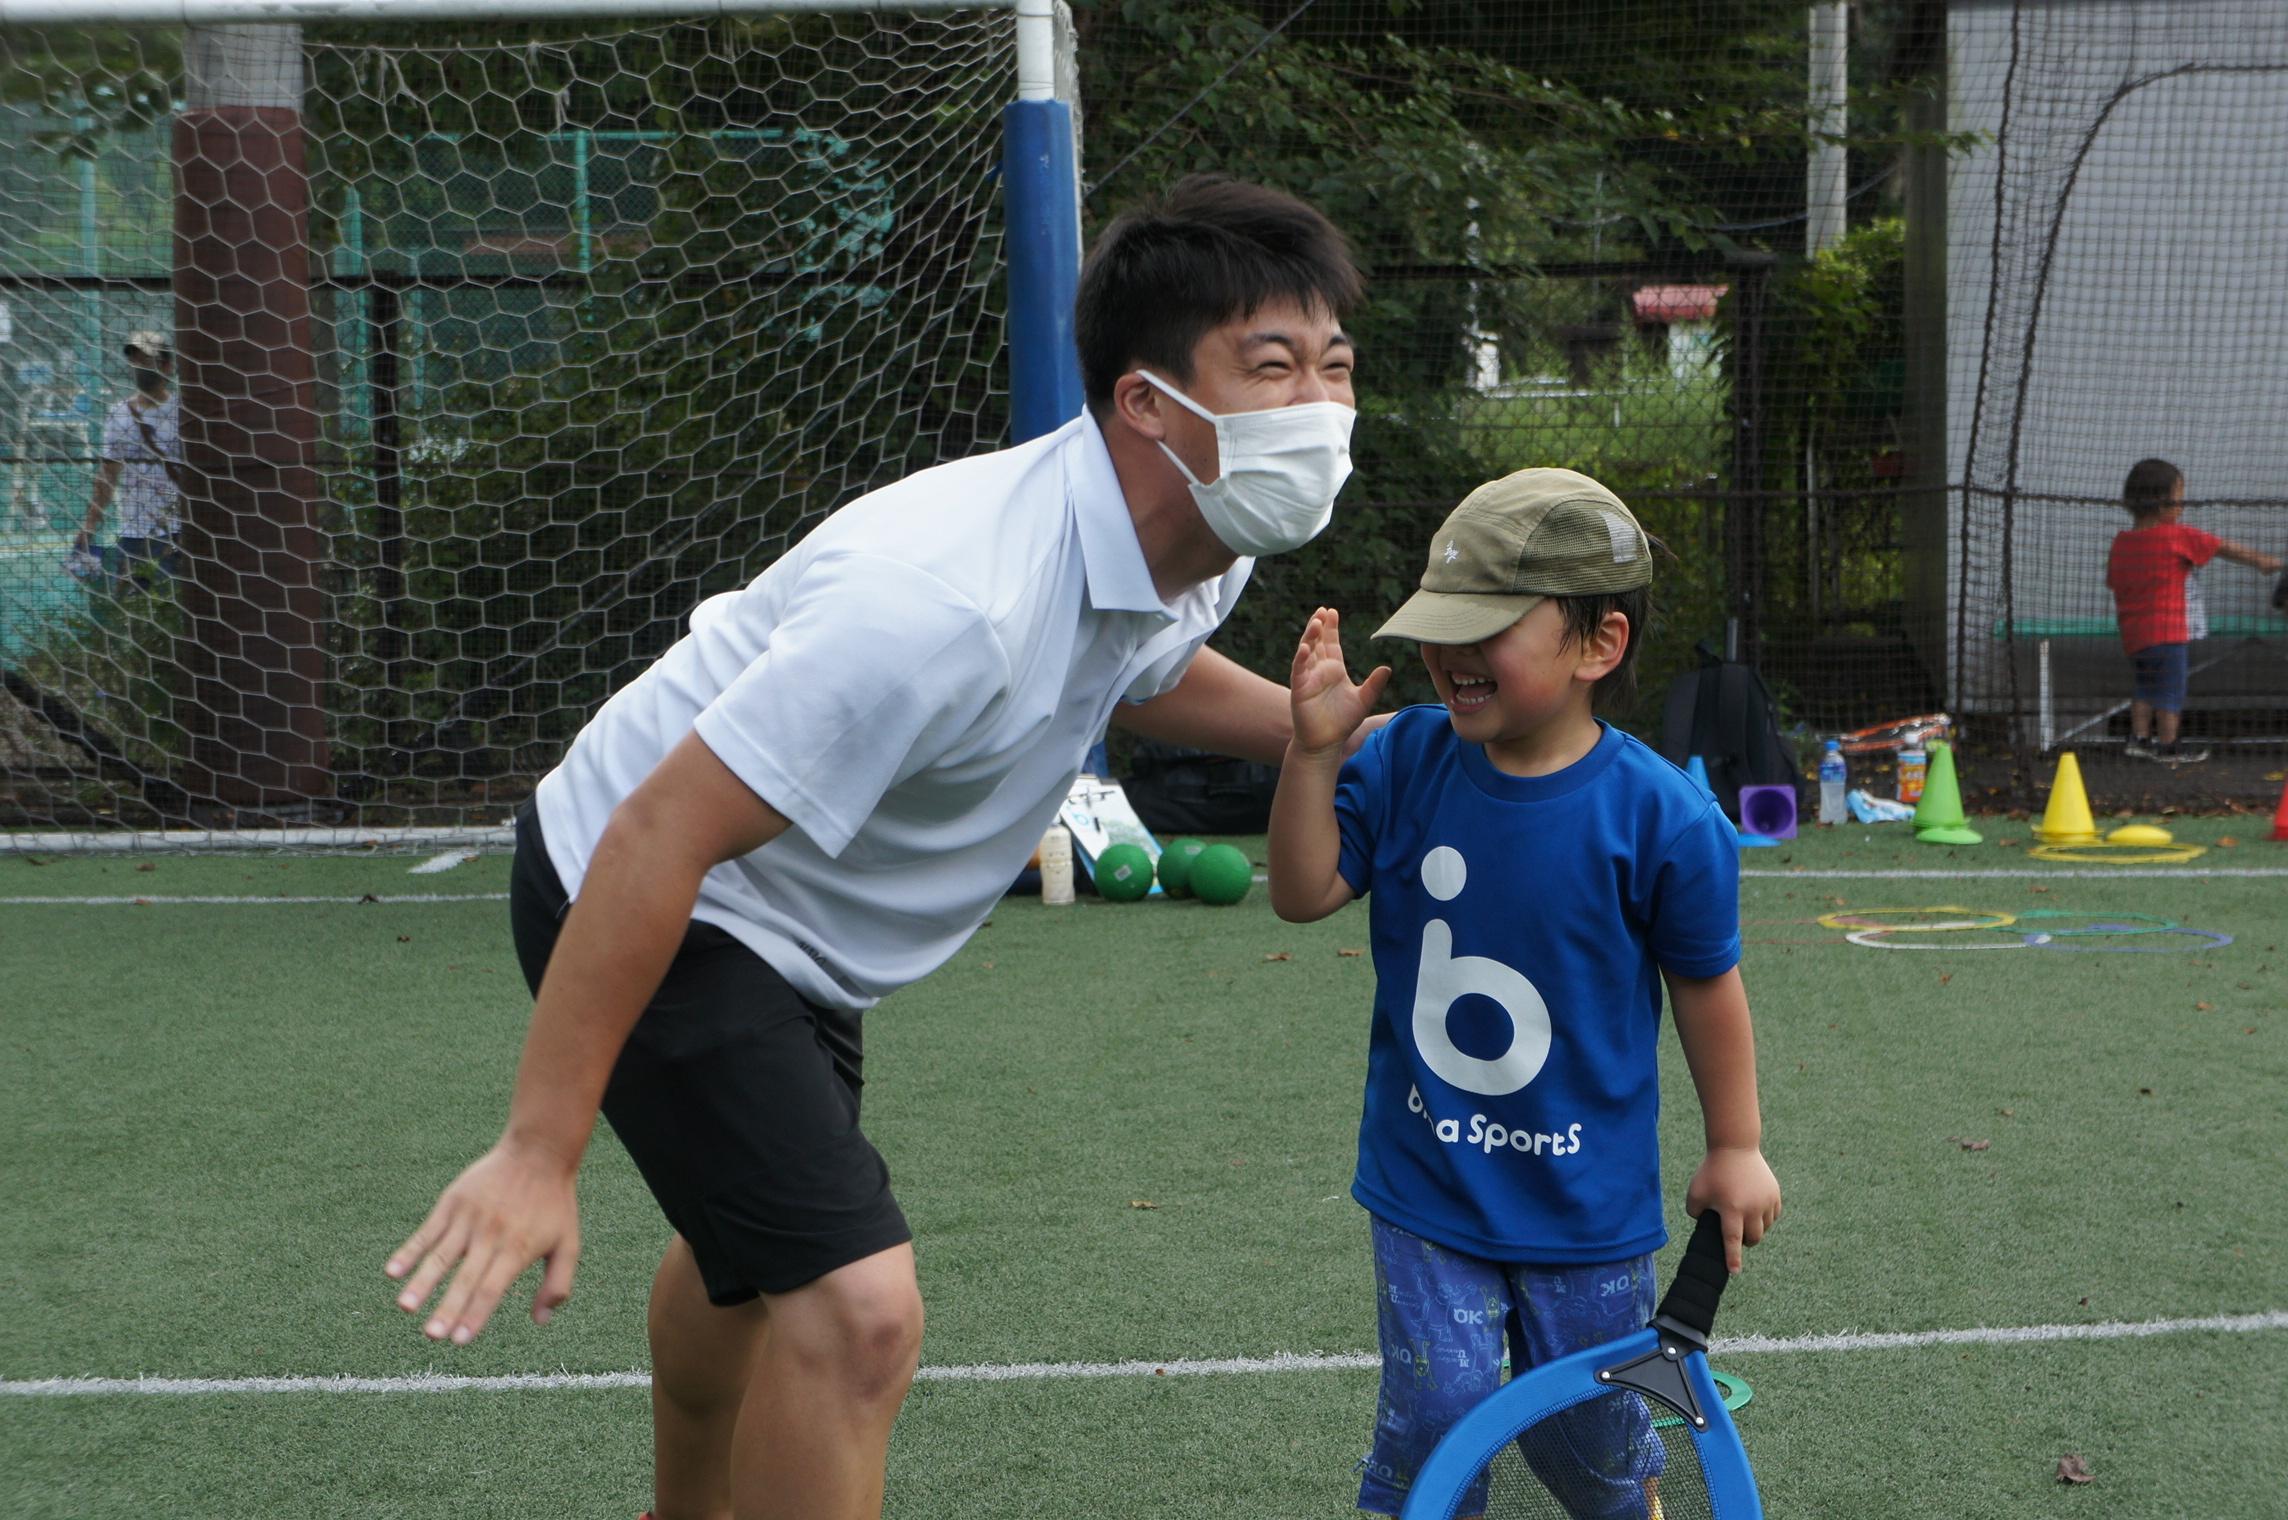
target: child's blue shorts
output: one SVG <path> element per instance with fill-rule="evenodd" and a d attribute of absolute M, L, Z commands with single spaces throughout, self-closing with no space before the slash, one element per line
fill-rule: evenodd
<path fill-rule="evenodd" d="M 2160 711 L 2182 712 L 2188 684 L 2188 645 L 2182 642 L 2148 645 L 2133 656 L 2135 674 L 2134 697 Z"/>
<path fill-rule="evenodd" d="M 1596 1266 L 1536 1266 L 1490 1262 L 1439 1246 L 1376 1217 L 1372 1222 L 1383 1368 L 1373 1445 L 1361 1462 L 1360 1509 L 1389 1516 L 1399 1512 L 1414 1478 L 1444 1432 L 1502 1383 L 1505 1340 L 1515 1373 L 1634 1332 L 1650 1323 L 1655 1305 L 1651 1255 Z M 1573 1437 L 1587 1460 L 1563 1473 L 1543 1473 L 1565 1513 L 1577 1520 L 1639 1520 L 1646 1514 L 1646 1484 L 1664 1469 L 1664 1449 L 1640 1400 L 1601 1398 L 1581 1407 Z M 1474 1495 L 1457 1513 L 1474 1514 L 1484 1501 Z"/>

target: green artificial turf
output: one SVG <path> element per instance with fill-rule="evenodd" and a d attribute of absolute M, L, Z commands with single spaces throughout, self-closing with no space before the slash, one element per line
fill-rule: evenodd
<path fill-rule="evenodd" d="M 2288 868 L 2252 819 L 2174 823 L 2209 852 L 2172 875 L 2129 877 L 2026 860 L 2024 823 L 1979 819 L 1987 845 L 1941 850 L 1887 828 L 1834 829 L 1742 856 L 1745 972 L 1757 1023 L 1768 1148 L 1788 1213 L 1725 1300 L 1716 1361 L 1756 1389 L 1740 1420 L 1774 1515 L 2265 1514 L 2288 1485 L 2288 1331 L 2180 1332 L 2125 1339 L 1813 1350 L 1809 1336 L 2163 1321 L 2288 1310 L 2288 1196 L 2277 1163 L 2288 1071 L 2284 877 L 2195 874 Z M 0 897 L 339 896 L 334 903 L 0 904 L 0 1379 L 626 1371 L 644 1366 L 643 1296 L 666 1231 L 616 1143 L 600 1137 L 582 1178 L 586 1249 L 574 1305 L 541 1330 L 513 1303 L 473 1348 L 433 1348 L 393 1306 L 380 1264 L 449 1177 L 497 1133 L 527 1006 L 505 927 L 505 858 L 412 877 L 407 858 L 0 859 Z M 1242 905 L 1006 902 L 952 965 L 868 1015 L 866 1116 L 917 1232 L 933 1368 L 1368 1351 L 1374 1319 L 1363 1216 L 1347 1196 L 1373 973 L 1362 906 L 1301 928 L 1274 919 L 1259 886 Z M 0 1512 L 40 1515 L 632 1515 L 647 1497 L 648 1432 L 640 1390 L 0 1398 Z M 1374 1402 L 1371 1371 L 921 1383 L 892 1448 L 892 1516 L 1341 1514 Z M 1926 935 L 1940 950 L 1867 950 L 1812 922 L 1822 913 L 1945 906 L 2009 913 L 2155 917 L 2235 937 L 2151 954 L 1967 949 L 1995 934 Z M 1671 1045 L 1663 1122 L 1672 1209 L 1696 1156 L 1698 1112 Z M 2069 1451 L 2097 1476 L 2070 1488 L 2053 1475 Z M 1727 1334 L 1792 1344 L 1725 1354 Z M 2140 952 L 2161 936 L 2077 940 Z"/>

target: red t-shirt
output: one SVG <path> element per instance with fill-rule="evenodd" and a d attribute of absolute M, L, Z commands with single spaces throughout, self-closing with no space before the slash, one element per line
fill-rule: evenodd
<path fill-rule="evenodd" d="M 2118 622 L 2125 650 L 2132 655 L 2151 645 L 2186 642 L 2190 636 L 2186 600 L 2186 584 L 2190 574 L 2215 556 L 2222 542 L 2216 535 L 2179 523 L 2161 523 L 2117 533 L 2111 548 L 2106 579 L 2116 601 Z"/>

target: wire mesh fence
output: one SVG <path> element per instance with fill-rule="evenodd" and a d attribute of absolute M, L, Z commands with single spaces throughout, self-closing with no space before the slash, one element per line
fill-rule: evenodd
<path fill-rule="evenodd" d="M 269 115 L 202 98 L 181 31 L 0 32 L 0 823 L 65 828 L 306 818 L 458 825 L 493 820 L 527 792 L 586 714 L 675 637 L 699 597 L 746 580 L 835 505 L 919 465 L 998 445 L 1008 429 L 996 116 L 1015 86 L 1007 15 L 937 11 L 643 25 L 322 27 L 291 43 L 294 153 Z M 2190 643 L 2184 736 L 2216 755 L 2199 773 L 2131 760 L 2133 672 L 2107 570 L 2129 466 L 2151 455 L 2183 470 L 2189 521 L 2260 559 L 2288 547 L 2278 407 L 2288 316 L 2268 266 L 2288 218 L 2288 17 L 2262 0 L 2048 4 L 1858 0 L 1839 119 L 1810 97 L 1819 9 L 1794 0 L 1106 0 L 1074 7 L 1087 226 L 1189 172 L 1214 169 L 1296 190 L 1346 229 L 1364 264 L 1357 472 L 1327 536 L 1261 567 L 1220 647 L 1276 675 L 1310 606 L 1333 602 L 1369 625 L 1412 587 L 1436 521 L 1477 482 L 1530 464 L 1576 467 L 1613 485 L 1666 545 L 1631 727 L 1652 728 L 1663 688 L 1714 648 L 1758 665 L 1803 739 L 1946 709 L 1997 797 L 2023 802 L 2062 746 L 2123 786 L 2268 800 L 2288 726 L 2288 627 L 2261 569 L 2221 556 L 2190 580 L 2208 627 Z M 260 127 L 272 182 L 302 186 L 283 219 L 226 228 L 196 210 Z M 166 392 L 140 392 L 126 342 L 149 331 L 182 348 Z M 265 333 L 234 326 L 245 307 L 279 308 Z M 1401 696 L 1426 689 L 1400 650 Z"/>

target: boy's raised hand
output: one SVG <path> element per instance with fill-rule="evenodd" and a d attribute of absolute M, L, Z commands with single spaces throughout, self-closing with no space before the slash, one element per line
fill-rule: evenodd
<path fill-rule="evenodd" d="M 1341 646 L 1338 614 L 1333 608 L 1319 607 L 1309 619 L 1295 655 L 1289 685 L 1295 746 L 1304 751 L 1342 751 L 1355 731 L 1373 711 L 1392 675 L 1390 666 L 1379 666 L 1360 683 L 1352 683 Z"/>

